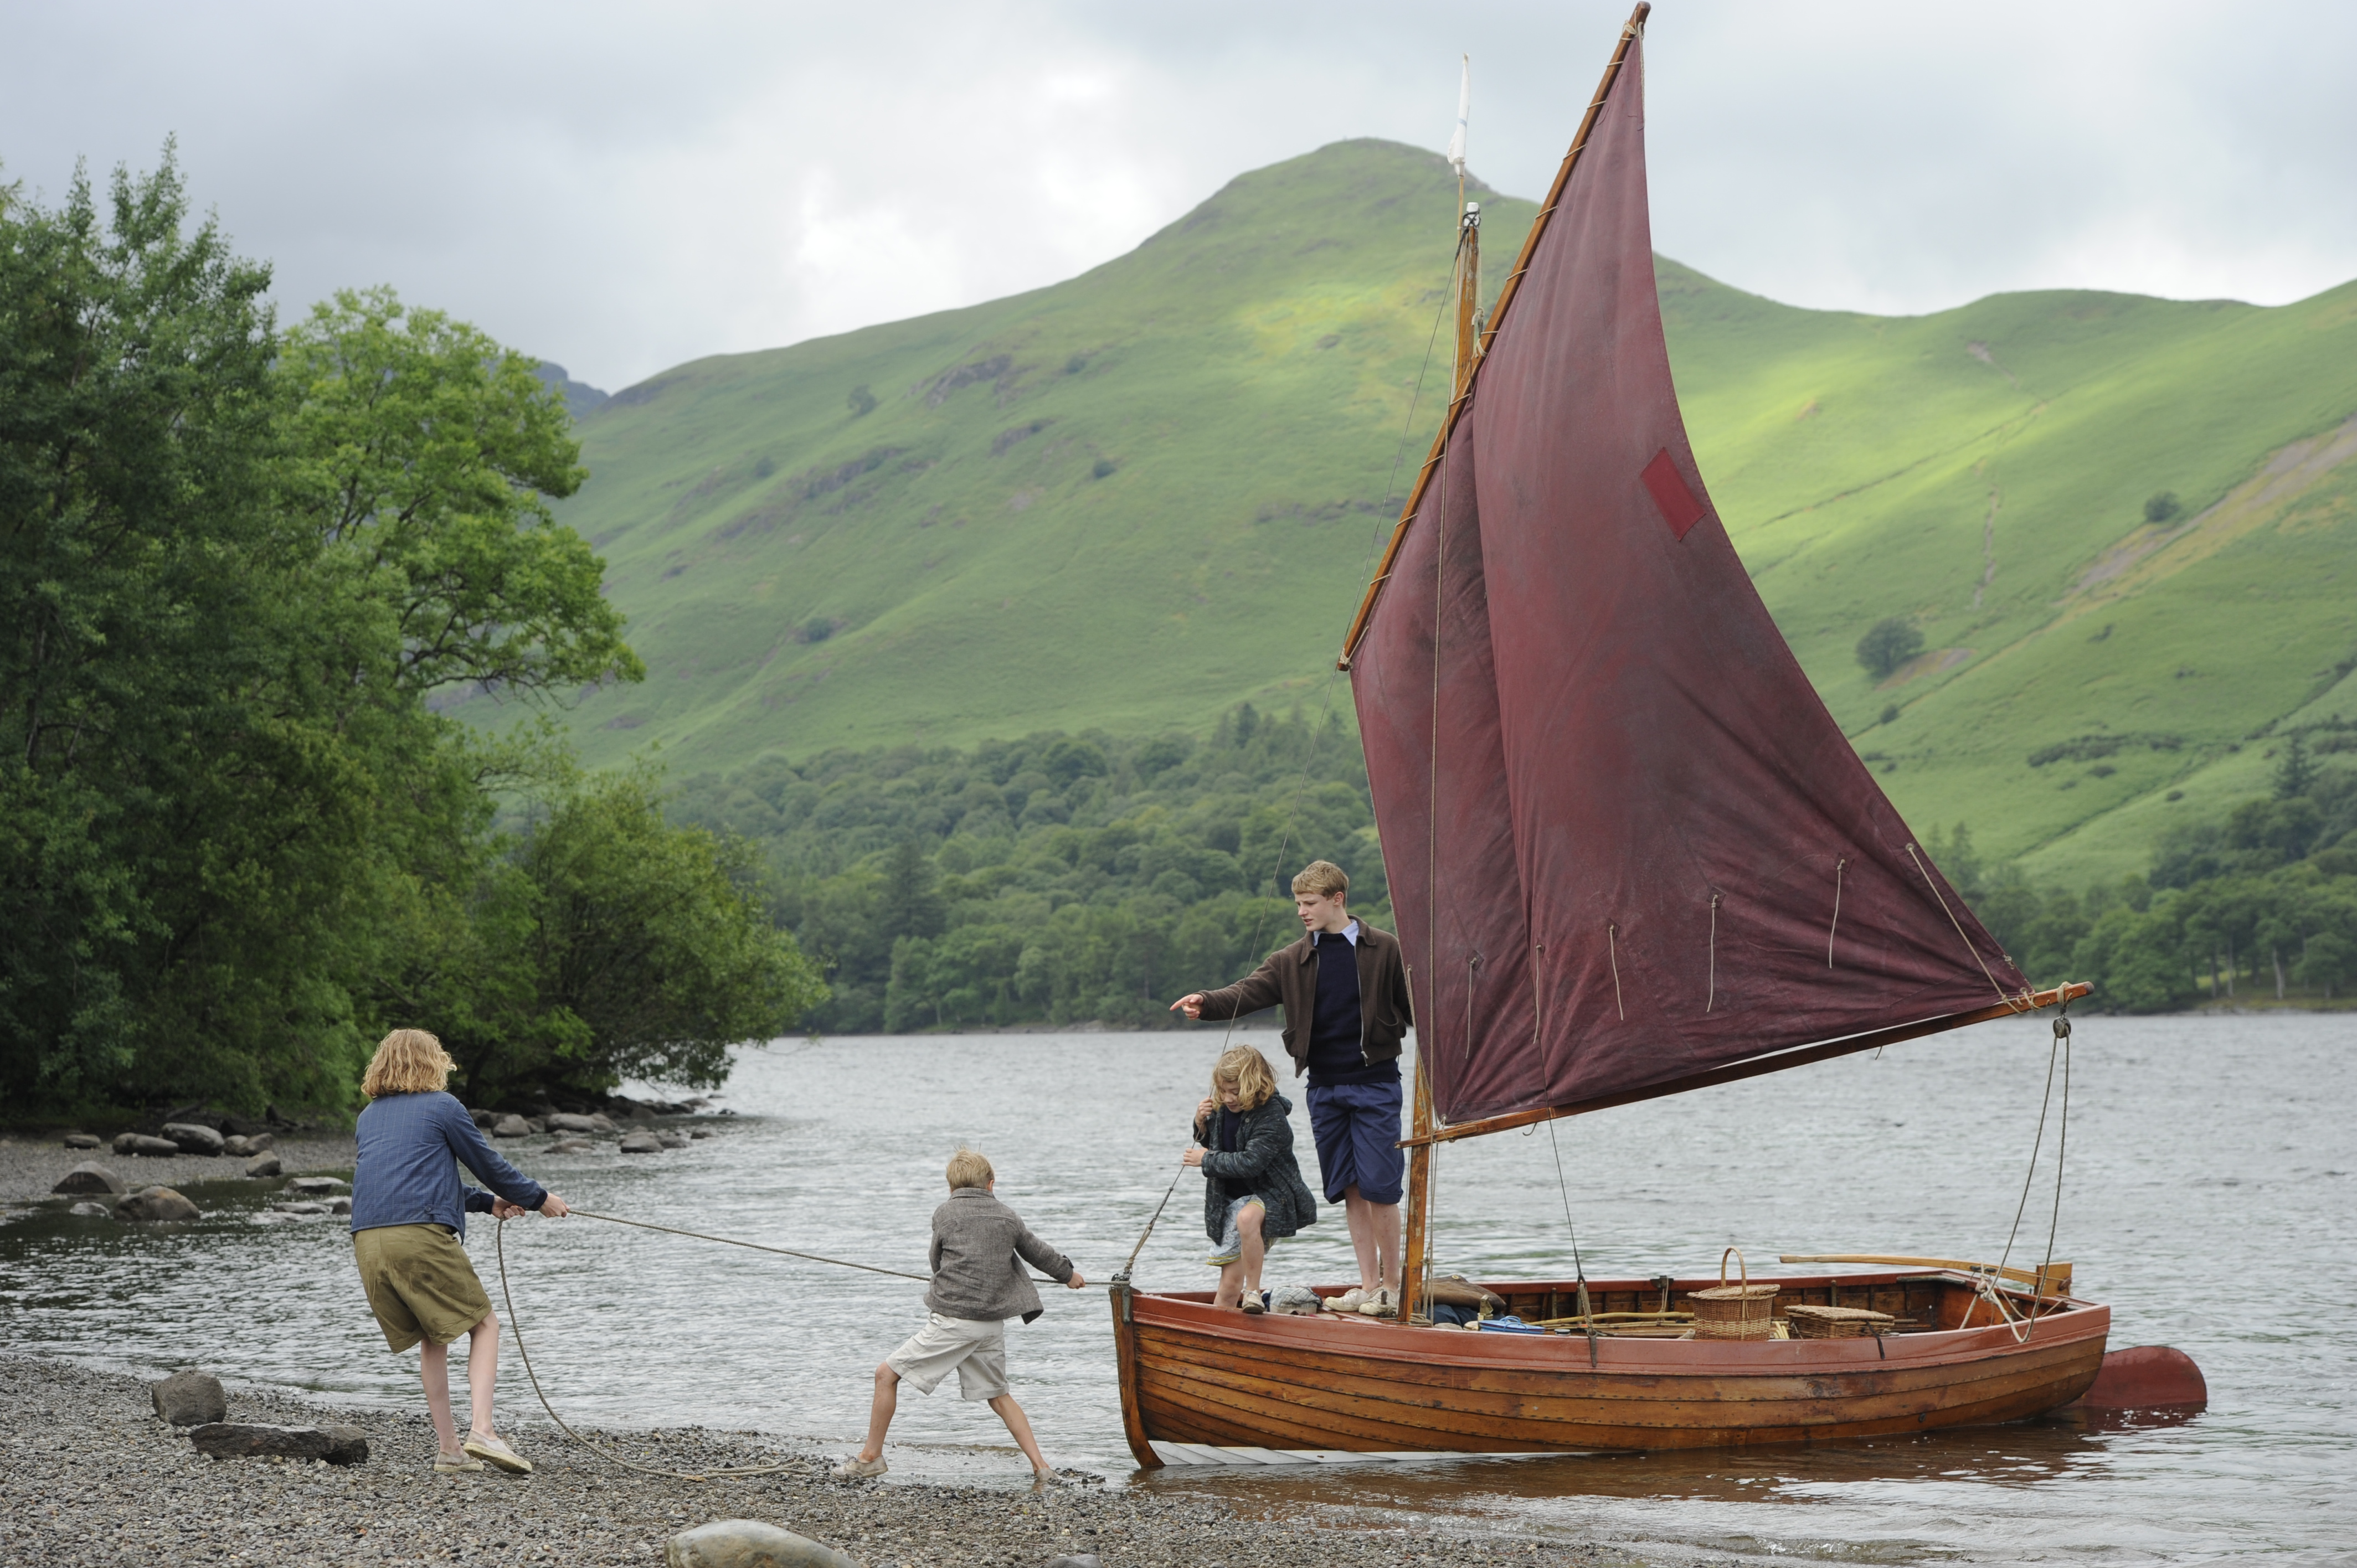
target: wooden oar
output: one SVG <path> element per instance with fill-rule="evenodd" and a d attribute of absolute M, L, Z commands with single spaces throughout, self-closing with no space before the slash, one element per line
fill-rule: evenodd
<path fill-rule="evenodd" d="M 1780 1262 L 1787 1263 L 1858 1263 L 1945 1269 L 1981 1273 L 1997 1273 L 2003 1278 L 2066 1294 L 2072 1283 L 2072 1263 L 2056 1262 L 2042 1272 L 1998 1266 L 1968 1261 L 1915 1256 L 1852 1254 L 1801 1255 L 1780 1255 Z"/>

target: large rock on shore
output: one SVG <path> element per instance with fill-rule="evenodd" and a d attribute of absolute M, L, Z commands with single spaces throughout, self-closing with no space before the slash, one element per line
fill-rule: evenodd
<path fill-rule="evenodd" d="M 856 1560 L 819 1541 L 759 1520 L 731 1520 L 712 1522 L 671 1537 L 666 1545 L 666 1568 L 862 1568 Z"/>
<path fill-rule="evenodd" d="M 214 1128 L 198 1123 L 173 1122 L 165 1124 L 160 1130 L 164 1137 L 170 1140 L 182 1152 L 197 1155 L 218 1156 L 223 1152 L 225 1142 L 223 1135 Z"/>
<path fill-rule="evenodd" d="M 640 1131 L 625 1135 L 620 1141 L 619 1147 L 622 1154 L 654 1154 L 662 1152 L 664 1146 L 661 1140 L 651 1132 Z"/>
<path fill-rule="evenodd" d="M 545 1118 L 546 1130 L 558 1133 L 589 1133 L 597 1132 L 596 1119 L 588 1115 L 565 1112 L 554 1112 Z"/>
<path fill-rule="evenodd" d="M 275 1176 L 282 1173 L 282 1163 L 279 1156 L 274 1152 L 264 1152 L 255 1155 L 245 1163 L 244 1173 L 246 1176 L 255 1178 Z"/>
<path fill-rule="evenodd" d="M 122 1194 L 127 1191 L 127 1184 L 108 1167 L 94 1161 L 85 1161 L 70 1170 L 51 1190 L 57 1194 Z"/>
<path fill-rule="evenodd" d="M 490 1129 L 491 1136 L 501 1138 L 512 1138 L 531 1135 L 533 1130 L 526 1119 L 515 1113 L 508 1113 L 500 1116 Z"/>
<path fill-rule="evenodd" d="M 74 1150 L 89 1150 L 102 1147 L 102 1141 L 95 1135 L 79 1132 L 66 1133 L 62 1141 L 64 1147 Z"/>
<path fill-rule="evenodd" d="M 116 1206 L 116 1217 L 127 1220 L 157 1222 L 191 1220 L 201 1217 L 197 1206 L 180 1192 L 166 1187 L 155 1186 L 124 1197 Z"/>
<path fill-rule="evenodd" d="M 113 1151 L 118 1155 L 130 1155 L 152 1156 L 176 1155 L 181 1153 L 180 1145 L 170 1139 L 133 1133 L 124 1133 L 117 1136 L 113 1142 Z"/>
<path fill-rule="evenodd" d="M 369 1453 L 367 1439 L 359 1428 L 342 1423 L 316 1427 L 295 1427 L 217 1422 L 193 1428 L 188 1434 L 197 1450 L 214 1458 L 279 1457 L 302 1460 L 321 1459 L 331 1465 L 347 1466 L 365 1462 Z"/>
<path fill-rule="evenodd" d="M 188 1427 L 225 1422 L 227 1414 L 225 1391 L 217 1378 L 200 1372 L 184 1371 L 148 1385 L 156 1416 L 176 1426 Z"/>

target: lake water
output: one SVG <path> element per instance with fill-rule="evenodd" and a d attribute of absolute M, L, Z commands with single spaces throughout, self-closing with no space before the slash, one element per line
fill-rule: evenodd
<path fill-rule="evenodd" d="M 1136 1476 L 1122 1442 L 1103 1294 L 1049 1290 L 1047 1316 L 1009 1329 L 1013 1378 L 1051 1459 L 1152 1487 L 1207 1488 L 1268 1509 L 1401 1510 L 1617 1543 L 1645 1558 L 1858 1562 L 2357 1562 L 2357 1019 L 2282 1016 L 2079 1021 L 2060 1243 L 2083 1294 L 2115 1305 L 2114 1346 L 2174 1344 L 2201 1363 L 2212 1403 L 2190 1423 L 2114 1432 L 2041 1423 L 1813 1449 Z M 576 1206 L 920 1272 L 944 1158 L 963 1141 L 993 1156 L 1002 1195 L 1096 1281 L 1118 1267 L 1171 1176 L 1221 1033 L 837 1039 L 744 1051 L 707 1139 L 659 1157 L 547 1154 L 540 1138 L 509 1150 Z M 1772 1272 L 1777 1252 L 1880 1251 L 1995 1259 L 2018 1203 L 2049 1057 L 2044 1021 L 2007 1023 L 1557 1125 L 1589 1274 L 1706 1273 L 1730 1243 Z M 522 1327 L 560 1412 L 604 1424 L 703 1424 L 848 1440 L 863 1426 L 870 1368 L 922 1319 L 917 1284 L 580 1219 L 511 1223 L 507 1255 Z M 388 1355 L 365 1310 L 339 1221 L 268 1228 L 227 1184 L 196 1190 L 206 1221 L 162 1231 L 47 1215 L 0 1228 L 0 1318 L 9 1348 L 144 1370 L 183 1365 L 415 1411 L 414 1359 Z M 1439 1158 L 1437 1256 L 1443 1272 L 1562 1277 L 1570 1268 L 1562 1199 L 1544 1129 L 1445 1147 Z M 948 1385 L 930 1399 L 904 1393 L 894 1477 L 1019 1476 L 1002 1427 Z M 1187 1174 L 1137 1268 L 1143 1288 L 1207 1286 L 1199 1176 Z M 1341 1280 L 1353 1272 L 1339 1208 L 1272 1258 L 1271 1283 Z M 2042 1256 L 2051 1188 L 2041 1170 L 2015 1261 Z M 502 1408 L 527 1433 L 539 1414 L 510 1348 Z M 479 1216 L 468 1246 L 497 1300 L 492 1223 Z M 1306 1114 L 1296 1106 L 1297 1146 L 1312 1171 Z M 1272 1030 L 1239 1035 L 1282 1059 Z"/>

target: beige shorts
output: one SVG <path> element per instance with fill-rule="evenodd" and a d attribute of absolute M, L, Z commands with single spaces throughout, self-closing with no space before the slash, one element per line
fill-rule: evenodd
<path fill-rule="evenodd" d="M 955 1367 L 958 1372 L 961 1398 L 969 1401 L 988 1401 L 1008 1392 L 1003 1322 L 959 1319 L 936 1313 L 929 1315 L 927 1325 L 888 1356 L 885 1364 L 928 1396 Z"/>
<path fill-rule="evenodd" d="M 424 1338 L 443 1346 L 466 1334 L 492 1312 L 491 1305 L 462 1244 L 448 1228 L 436 1223 L 364 1229 L 352 1234 L 356 1261 L 368 1300 L 392 1350 L 402 1353 Z"/>

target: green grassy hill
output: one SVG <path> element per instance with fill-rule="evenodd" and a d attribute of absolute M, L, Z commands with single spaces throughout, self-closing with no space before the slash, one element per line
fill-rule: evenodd
<path fill-rule="evenodd" d="M 1448 344 L 1408 415 L 1448 275 L 1455 184 L 1436 155 L 1361 140 L 1247 175 L 1129 254 L 1053 288 L 772 351 L 694 361 L 618 393 L 582 423 L 590 482 L 563 512 L 602 550 L 651 680 L 588 697 L 574 717 L 586 756 L 608 763 L 654 740 L 681 769 L 726 768 L 761 755 L 916 741 L 942 745 L 1046 729 L 1204 729 L 1233 702 L 1314 699 L 1436 414 Z M 1825 697 L 1919 829 L 1965 820 L 1987 850 L 2070 878 L 2135 867 L 2159 827 L 2262 786 L 2266 729 L 2296 714 L 2356 717 L 2357 284 L 2279 309 L 2065 291 L 2001 296 L 1928 317 L 1884 318 L 1780 306 L 1662 261 L 1671 351 L 1704 474 L 1763 594 Z M 1877 684 L 1850 651 L 1868 625 L 1907 615 L 1927 637 L 1925 656 Z M 1501 278 L 1534 209 L 1484 191 L 1491 283 Z M 2167 490 L 2181 512 L 2148 526 L 2146 499 Z"/>

